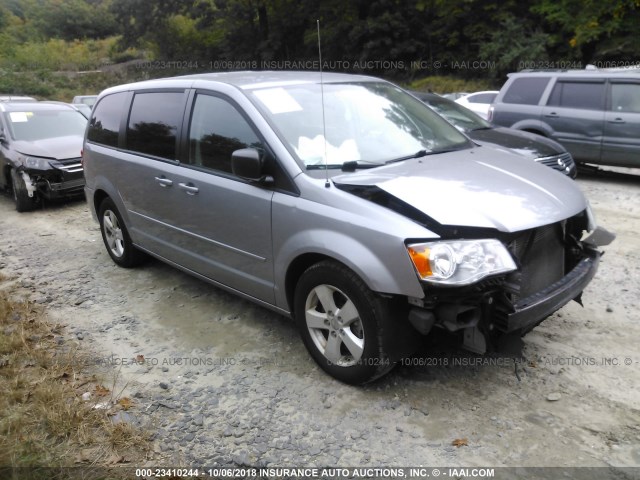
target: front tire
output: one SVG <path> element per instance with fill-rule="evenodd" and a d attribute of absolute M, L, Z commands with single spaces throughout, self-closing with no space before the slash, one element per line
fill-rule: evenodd
<path fill-rule="evenodd" d="M 332 261 L 323 261 L 308 268 L 300 278 L 295 291 L 294 306 L 295 318 L 304 343 L 310 354 L 322 369 L 335 378 L 349 384 L 360 384 L 372 381 L 390 371 L 394 365 L 386 351 L 389 333 L 384 327 L 389 314 L 388 301 L 374 294 L 356 274 L 344 266 Z"/>
<path fill-rule="evenodd" d="M 12 188 L 13 196 L 17 212 L 26 212 L 35 209 L 36 205 L 36 197 L 30 197 L 24 180 L 20 174 L 15 169 L 11 169 L 11 173 Z"/>
<path fill-rule="evenodd" d="M 130 268 L 138 265 L 143 261 L 145 257 L 144 253 L 135 248 L 128 233 L 124 222 L 117 208 L 114 203 L 110 198 L 105 198 L 100 205 L 98 216 L 103 240 L 108 253 L 114 262 L 118 265 L 125 268 Z"/>

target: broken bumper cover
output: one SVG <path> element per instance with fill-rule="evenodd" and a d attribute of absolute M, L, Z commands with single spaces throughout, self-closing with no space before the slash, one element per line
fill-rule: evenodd
<path fill-rule="evenodd" d="M 596 250 L 589 250 L 586 257 L 579 262 L 570 272 L 561 279 L 544 289 L 518 301 L 514 306 L 514 311 L 506 314 L 506 333 L 520 331 L 525 333 L 533 328 L 550 315 L 572 300 L 577 299 L 594 276 L 598 268 L 601 253 Z"/>
<path fill-rule="evenodd" d="M 55 168 L 43 171 L 31 170 L 27 169 L 22 171 L 23 176 L 26 175 L 25 182 L 28 186 L 31 185 L 33 190 L 46 199 L 53 199 L 83 195 L 84 191 L 85 180 L 82 169 L 71 172 Z"/>
<path fill-rule="evenodd" d="M 47 182 L 48 197 L 53 198 L 77 195 L 82 195 L 84 191 L 85 180 L 83 176 L 72 180 L 68 180 L 58 183 Z"/>

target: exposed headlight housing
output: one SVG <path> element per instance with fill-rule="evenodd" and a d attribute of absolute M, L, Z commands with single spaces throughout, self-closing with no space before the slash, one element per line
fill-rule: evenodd
<path fill-rule="evenodd" d="M 513 271 L 517 269 L 515 262 L 505 246 L 499 241 L 495 239 L 482 239 L 478 240 L 457 240 L 420 243 L 407 245 L 407 249 L 416 271 L 421 279 L 427 282 L 443 285 L 457 286 L 470 284 L 488 276 Z"/>
<path fill-rule="evenodd" d="M 40 170 L 47 170 L 52 168 L 49 162 L 53 159 L 50 159 L 38 157 L 24 156 L 20 156 L 19 159 L 25 168 L 29 169 Z"/>

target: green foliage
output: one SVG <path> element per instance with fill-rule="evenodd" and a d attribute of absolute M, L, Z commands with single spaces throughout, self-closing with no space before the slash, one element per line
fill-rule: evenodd
<path fill-rule="evenodd" d="M 260 68 L 262 61 L 310 61 L 318 58 L 316 20 L 321 22 L 323 60 L 350 71 L 386 76 L 397 81 L 411 81 L 428 74 L 414 86 L 439 92 L 483 89 L 500 82 L 505 74 L 525 66 L 575 61 L 576 65 L 599 60 L 611 60 L 626 64 L 640 61 L 640 0 L 535 0 L 528 2 L 509 0 L 316 0 L 0 0 L 0 92 L 66 97 L 74 89 L 95 92 L 111 83 L 190 72 L 185 70 L 150 69 L 144 70 L 111 66 L 115 63 L 155 59 L 208 68 L 214 65 L 245 65 L 249 60 Z M 65 74 L 103 69 L 103 74 Z"/>
<path fill-rule="evenodd" d="M 487 80 L 469 80 L 448 76 L 429 76 L 411 82 L 405 85 L 408 90 L 425 91 L 441 94 L 455 92 L 471 92 L 494 89 L 496 86 Z"/>
<path fill-rule="evenodd" d="M 42 99 L 56 100 L 69 102 L 75 95 L 84 94 L 96 94 L 111 86 L 128 82 L 142 80 L 147 78 L 145 72 L 134 67 L 110 68 L 99 72 L 76 73 L 72 72 L 67 73 L 44 71 L 18 72 L 0 72 L 0 90 L 3 94 L 26 95 Z"/>
<path fill-rule="evenodd" d="M 49 0 L 38 2 L 33 10 L 33 20 L 36 28 L 44 38 L 58 38 L 70 41 L 77 39 L 94 38 L 104 38 L 112 35 L 116 28 L 115 19 L 103 1 L 88 2 L 84 0 Z"/>
<path fill-rule="evenodd" d="M 5 50 L 5 54 L 0 59 L 0 68 L 16 71 L 34 70 L 38 71 L 47 70 L 70 70 L 77 71 L 97 69 L 103 64 L 109 63 L 109 54 L 116 39 L 111 37 L 110 39 L 81 41 L 77 40 L 70 42 L 58 39 L 51 39 L 45 42 L 27 42 L 15 45 L 9 50 Z"/>
<path fill-rule="evenodd" d="M 0 90 L 3 94 L 22 95 L 34 96 L 40 98 L 46 98 L 51 96 L 56 91 L 53 87 L 47 80 L 47 74 L 43 72 L 30 72 L 26 74 L 4 73 L 0 73 Z"/>
<path fill-rule="evenodd" d="M 640 0 L 616 0 L 603 2 L 598 0 L 539 0 L 532 8 L 532 12 L 539 14 L 548 22 L 550 28 L 559 32 L 555 37 L 555 46 L 558 51 L 570 52 L 585 63 L 598 59 L 629 61 L 634 59 L 640 62 Z M 617 45 L 612 48 L 612 43 Z"/>
<path fill-rule="evenodd" d="M 479 57 L 484 60 L 496 62 L 496 68 L 491 71 L 494 78 L 500 78 L 510 72 L 522 69 L 522 65 L 534 64 L 538 60 L 546 57 L 546 46 L 550 41 L 549 36 L 538 29 L 532 31 L 527 24 L 526 20 L 509 15 L 502 20 L 499 28 L 491 32 L 489 39 L 480 46 Z"/>
<path fill-rule="evenodd" d="M 159 0 L 152 2 L 145 0 L 114 0 L 111 9 L 117 22 L 121 27 L 122 36 L 118 46 L 122 49 L 150 46 L 154 58 L 169 60 L 189 60 L 196 61 L 210 56 L 214 51 L 217 55 L 217 46 L 222 38 L 220 23 L 213 21 L 212 15 L 216 8 L 213 2 L 206 0 L 181 1 L 177 0 Z"/>
<path fill-rule="evenodd" d="M 316 19 L 321 19 L 324 57 L 328 60 L 354 63 L 386 60 L 408 64 L 416 60 L 439 61 L 445 73 L 468 78 L 478 77 L 497 78 L 523 62 L 577 59 L 587 61 L 596 58 L 636 59 L 640 53 L 640 0 L 615 0 L 611 3 L 592 0 L 535 0 L 531 2 L 484 0 L 289 0 L 100 0 L 3 0 L 0 4 L 0 48 L 11 55 L 16 45 L 46 43 L 52 40 L 97 39 L 119 35 L 118 48 L 110 53 L 112 58 L 125 59 L 138 58 L 141 49 L 154 59 L 184 61 L 225 60 L 233 62 L 243 60 L 309 60 L 317 57 Z M 482 61 L 497 65 L 493 70 L 456 69 L 450 66 Z M 376 70 L 369 72 L 406 76 L 413 75 L 409 68 L 392 71 Z"/>

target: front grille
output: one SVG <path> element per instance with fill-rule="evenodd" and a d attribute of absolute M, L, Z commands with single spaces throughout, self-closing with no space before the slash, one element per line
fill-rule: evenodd
<path fill-rule="evenodd" d="M 510 243 L 509 247 L 519 264 L 519 268 L 509 280 L 513 293 L 512 301 L 516 301 L 539 291 L 562 278 L 565 272 L 564 268 L 565 262 L 564 231 L 562 223 L 556 223 L 523 232 Z"/>
<path fill-rule="evenodd" d="M 541 157 L 536 159 L 537 162 L 554 169 L 562 172 L 567 173 L 573 168 L 574 162 L 569 152 L 565 152 L 565 153 L 548 157 Z"/>
<path fill-rule="evenodd" d="M 70 173 L 75 173 L 83 171 L 83 167 L 81 163 L 81 158 L 72 158 L 74 159 L 58 160 L 59 165 L 60 166 L 56 165 L 58 169 Z"/>

